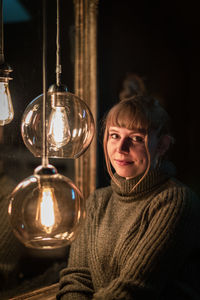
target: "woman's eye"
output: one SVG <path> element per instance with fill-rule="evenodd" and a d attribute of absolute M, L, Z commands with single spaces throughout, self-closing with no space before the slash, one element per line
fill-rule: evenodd
<path fill-rule="evenodd" d="M 119 135 L 115 133 L 111 133 L 109 134 L 110 138 L 115 139 L 116 139 L 120 136 Z"/>
<path fill-rule="evenodd" d="M 144 142 L 144 138 L 141 136 L 135 136 L 131 138 L 133 139 L 132 140 L 135 142 L 139 143 L 143 143 Z"/>

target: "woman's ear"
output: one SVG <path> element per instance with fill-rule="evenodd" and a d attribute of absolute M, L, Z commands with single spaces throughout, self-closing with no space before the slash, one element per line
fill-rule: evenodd
<path fill-rule="evenodd" d="M 157 149 L 157 153 L 161 156 L 162 156 L 166 153 L 169 148 L 172 141 L 172 137 L 168 135 L 164 135 L 162 136 L 161 136 L 159 141 L 158 144 Z"/>

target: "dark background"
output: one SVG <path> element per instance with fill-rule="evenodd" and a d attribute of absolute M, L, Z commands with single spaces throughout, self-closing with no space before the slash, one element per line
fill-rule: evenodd
<path fill-rule="evenodd" d="M 98 119 L 102 118 L 103 114 L 118 100 L 119 93 L 122 87 L 122 83 L 127 73 L 135 73 L 142 77 L 149 92 L 160 100 L 168 111 L 172 119 L 172 133 L 176 141 L 171 152 L 171 159 L 177 167 L 177 177 L 199 192 L 199 169 L 200 165 L 199 150 L 199 82 L 200 52 L 200 32 L 199 1 L 162 1 L 156 0 L 150 1 L 144 0 L 136 1 L 126 0 L 122 1 L 106 0 L 100 0 L 99 5 L 98 34 L 98 98 L 99 112 Z M 105 177 L 105 163 L 102 169 L 102 151 L 99 147 L 99 173 L 98 182 L 100 186 L 109 183 L 109 176 Z"/>

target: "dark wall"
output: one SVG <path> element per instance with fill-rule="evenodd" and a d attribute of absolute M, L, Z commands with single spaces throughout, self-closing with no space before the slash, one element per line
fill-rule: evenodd
<path fill-rule="evenodd" d="M 123 80 L 127 73 L 136 73 L 143 78 L 149 92 L 160 100 L 171 115 L 173 128 L 172 132 L 176 141 L 171 153 L 171 159 L 177 167 L 178 173 L 178 178 L 198 190 L 200 158 L 198 153 L 199 107 L 199 88 L 200 44 L 199 40 L 200 26 L 200 20 L 198 16 L 198 1 L 152 1 L 144 0 L 136 1 L 126 0 L 122 1 L 114 0 L 101 0 L 99 4 L 98 27 L 98 105 L 99 109 L 98 120 L 101 120 L 106 111 L 117 101 Z M 102 186 L 109 183 L 109 176 L 105 177 L 105 164 L 103 159 L 102 146 L 99 138 L 98 162 L 99 166 L 98 185 Z"/>

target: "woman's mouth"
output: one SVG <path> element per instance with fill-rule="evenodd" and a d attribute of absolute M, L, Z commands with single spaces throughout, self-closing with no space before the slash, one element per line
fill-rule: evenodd
<path fill-rule="evenodd" d="M 114 160 L 116 164 L 120 166 L 124 166 L 128 165 L 133 164 L 133 161 L 122 160 L 118 160 L 116 159 Z"/>

